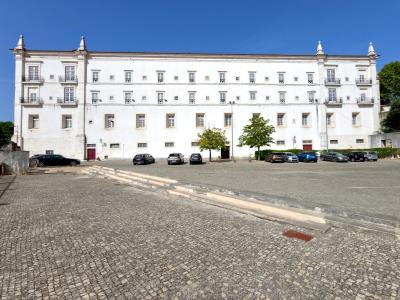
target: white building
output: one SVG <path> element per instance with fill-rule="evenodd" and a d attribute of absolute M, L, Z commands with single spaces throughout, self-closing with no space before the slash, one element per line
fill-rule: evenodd
<path fill-rule="evenodd" d="M 110 52 L 87 51 L 83 37 L 77 50 L 69 51 L 27 50 L 22 35 L 14 51 L 16 61 L 15 84 L 15 141 L 32 154 L 52 152 L 82 159 L 89 157 L 130 158 L 137 153 L 150 153 L 157 157 L 165 157 L 171 152 L 181 152 L 186 156 L 199 151 L 197 144 L 198 134 L 208 127 L 222 128 L 229 142 L 228 152 L 213 152 L 214 157 L 223 156 L 247 157 L 255 151 L 247 147 L 238 147 L 238 139 L 253 114 L 260 114 L 276 127 L 274 149 L 302 148 L 307 149 L 324 149 L 328 146 L 335 149 L 369 147 L 369 136 L 379 130 L 379 85 L 376 72 L 377 55 L 371 43 L 367 55 L 325 55 L 320 42 L 315 55 L 164 53 Z"/>

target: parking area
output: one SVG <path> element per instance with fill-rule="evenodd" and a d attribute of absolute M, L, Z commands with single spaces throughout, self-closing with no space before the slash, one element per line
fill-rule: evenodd
<path fill-rule="evenodd" d="M 150 165 L 133 166 L 131 160 L 109 160 L 94 163 L 98 165 L 127 170 L 176 179 L 183 183 L 204 186 L 215 189 L 224 189 L 245 195 L 254 196 L 259 199 L 280 204 L 311 209 L 319 208 L 328 212 L 338 213 L 342 215 L 353 215 L 370 217 L 395 223 L 399 221 L 400 201 L 400 160 L 380 160 L 376 162 L 337 163 L 331 162 L 284 164 L 273 164 L 259 161 L 215 162 L 198 165 L 189 165 L 189 164 L 170 166 L 163 160 Z"/>

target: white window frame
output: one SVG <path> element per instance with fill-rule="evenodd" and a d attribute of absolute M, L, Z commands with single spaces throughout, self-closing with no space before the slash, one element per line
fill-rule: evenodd
<path fill-rule="evenodd" d="M 144 114 L 136 114 L 136 129 L 142 129 L 146 128 L 146 115 Z"/>

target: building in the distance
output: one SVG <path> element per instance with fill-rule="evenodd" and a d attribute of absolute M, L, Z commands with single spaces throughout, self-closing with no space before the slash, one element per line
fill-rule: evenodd
<path fill-rule="evenodd" d="M 104 52 L 87 50 L 83 37 L 78 49 L 70 51 L 36 50 L 26 49 L 22 35 L 15 49 L 15 141 L 25 150 L 30 150 L 31 154 L 52 152 L 82 159 L 131 157 L 136 153 L 150 153 L 157 157 L 165 157 L 171 152 L 181 152 L 186 156 L 194 152 L 199 152 L 198 136 L 205 128 L 212 127 L 224 129 L 228 142 L 226 151 L 212 153 L 216 157 L 247 157 L 255 152 L 251 148 L 238 146 L 238 140 L 243 128 L 254 114 L 260 114 L 276 127 L 274 149 L 317 149 L 364 148 L 369 146 L 369 136 L 379 130 L 379 85 L 376 72 L 377 55 L 371 43 L 367 55 L 326 55 L 320 42 L 314 55 L 259 54 L 158 53 L 144 52 Z"/>

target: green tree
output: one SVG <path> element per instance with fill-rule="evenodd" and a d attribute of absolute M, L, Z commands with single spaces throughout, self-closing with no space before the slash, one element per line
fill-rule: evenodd
<path fill-rule="evenodd" d="M 383 131 L 386 132 L 400 131 L 400 99 L 392 103 L 392 104 L 389 112 L 385 119 L 382 122 L 381 126 Z"/>
<path fill-rule="evenodd" d="M 217 150 L 224 149 L 226 144 L 226 142 L 225 133 L 219 129 L 216 128 L 212 129 L 208 129 L 204 130 L 202 134 L 198 134 L 199 140 L 199 146 L 201 151 L 205 150 L 209 150 L 209 158 L 210 162 L 212 160 L 211 155 L 211 150 Z"/>
<path fill-rule="evenodd" d="M 268 146 L 273 142 L 272 133 L 275 132 L 275 128 L 271 125 L 268 125 L 269 121 L 260 116 L 255 115 L 249 120 L 250 124 L 246 125 L 243 129 L 243 134 L 239 137 L 240 145 L 246 145 L 250 147 L 250 148 L 257 147 L 258 153 L 257 158 L 258 161 L 260 154 L 260 147 L 264 146 Z"/>
<path fill-rule="evenodd" d="M 397 100 L 400 100 L 400 61 L 396 61 L 385 65 L 379 73 L 380 87 L 380 92 L 381 104 L 389 104 L 393 103 Z"/>
<path fill-rule="evenodd" d="M 14 127 L 13 123 L 11 122 L 0 122 L 0 147 L 5 145 L 9 144 L 13 135 Z"/>

